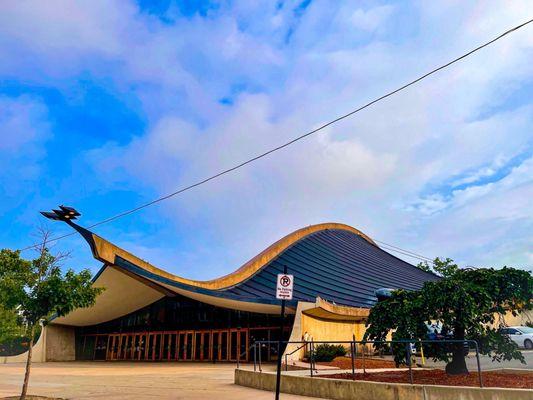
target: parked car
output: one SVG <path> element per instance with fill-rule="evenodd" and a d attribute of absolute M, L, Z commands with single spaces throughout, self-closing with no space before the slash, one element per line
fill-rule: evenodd
<path fill-rule="evenodd" d="M 528 349 L 533 349 L 533 328 L 525 326 L 513 326 L 509 327 L 500 329 L 500 333 L 507 336 L 520 347 Z"/>
<path fill-rule="evenodd" d="M 454 340 L 453 331 L 448 329 L 444 329 L 440 323 L 435 323 L 431 324 L 426 324 L 428 332 L 427 337 L 428 340 Z M 470 345 L 466 340 L 463 344 L 463 351 L 466 357 L 469 353 L 470 349 Z M 449 351 L 453 350 L 452 349 L 453 345 L 448 343 L 445 348 Z"/>

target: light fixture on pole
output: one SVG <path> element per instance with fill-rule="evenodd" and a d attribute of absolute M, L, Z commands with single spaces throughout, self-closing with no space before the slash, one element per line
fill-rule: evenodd
<path fill-rule="evenodd" d="M 41 211 L 40 213 L 44 216 L 49 219 L 54 220 L 68 221 L 77 219 L 81 215 L 75 208 L 67 206 L 61 205 L 60 204 L 59 209 L 54 209 L 50 212 Z"/>

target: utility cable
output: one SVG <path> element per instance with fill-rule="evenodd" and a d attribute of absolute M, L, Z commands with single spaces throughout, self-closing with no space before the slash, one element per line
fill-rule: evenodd
<path fill-rule="evenodd" d="M 397 93 L 450 66 L 475 53 L 497 41 L 511 33 L 533 22 L 533 18 L 506 31 L 460 56 L 440 66 L 435 68 L 413 80 L 359 107 L 330 121 L 306 133 L 296 137 L 287 142 L 255 156 L 234 166 L 219 172 L 211 176 L 179 189 L 171 193 L 133 208 L 107 218 L 91 225 L 86 228 L 89 229 L 102 225 L 126 216 L 163 201 L 211 181 L 245 166 L 304 139 L 322 130 L 363 110 Z M 75 232 L 49 239 L 48 243 L 57 241 L 75 234 Z M 19 251 L 24 251 L 33 248 L 43 243 L 29 245 Z"/>

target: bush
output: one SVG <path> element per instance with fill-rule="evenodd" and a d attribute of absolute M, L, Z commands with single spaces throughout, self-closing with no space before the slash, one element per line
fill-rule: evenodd
<path fill-rule="evenodd" d="M 339 345 L 321 344 L 316 346 L 314 350 L 313 357 L 315 361 L 324 362 L 329 362 L 337 357 L 346 355 L 347 352 L 343 345 Z"/>

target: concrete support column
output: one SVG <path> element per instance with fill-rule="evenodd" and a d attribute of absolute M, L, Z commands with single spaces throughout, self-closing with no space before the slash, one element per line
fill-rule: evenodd
<path fill-rule="evenodd" d="M 46 361 L 75 361 L 75 328 L 67 326 L 57 325 L 52 324 L 47 326 L 46 343 L 45 350 L 46 348 Z"/>

